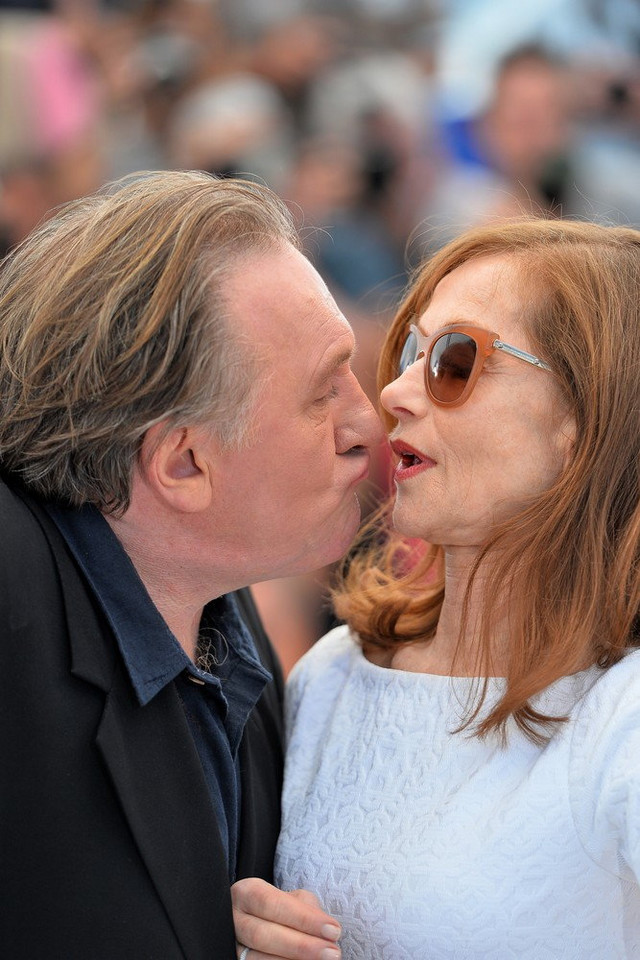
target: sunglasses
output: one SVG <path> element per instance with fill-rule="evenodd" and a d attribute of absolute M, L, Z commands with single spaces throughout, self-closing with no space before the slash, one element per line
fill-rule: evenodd
<path fill-rule="evenodd" d="M 498 350 L 545 370 L 552 369 L 537 357 L 501 341 L 496 333 L 472 326 L 456 324 L 429 337 L 424 336 L 415 324 L 411 324 L 401 354 L 398 366 L 398 376 L 421 357 L 425 358 L 424 378 L 427 392 L 432 401 L 440 406 L 451 407 L 462 405 L 471 394 L 487 357 Z"/>

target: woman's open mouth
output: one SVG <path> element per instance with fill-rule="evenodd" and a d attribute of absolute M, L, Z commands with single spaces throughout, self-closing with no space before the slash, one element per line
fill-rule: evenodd
<path fill-rule="evenodd" d="M 394 472 L 394 478 L 399 481 L 408 479 L 418 473 L 435 466 L 436 462 L 425 454 L 401 440 L 395 440 L 390 444 L 394 452 L 400 459 Z"/>

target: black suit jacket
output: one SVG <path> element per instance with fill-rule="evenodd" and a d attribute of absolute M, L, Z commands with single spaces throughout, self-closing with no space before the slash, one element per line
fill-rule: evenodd
<path fill-rule="evenodd" d="M 236 960 L 227 869 L 217 824 L 197 754 L 173 683 L 142 708 L 137 702 L 107 622 L 53 522 L 41 506 L 18 487 L 0 484 L 0 956 L 19 960 Z M 238 876 L 259 875 L 269 880 L 279 827 L 279 802 L 282 774 L 281 673 L 247 591 L 237 595 L 264 662 L 275 676 L 250 716 L 241 747 L 242 807 Z"/>

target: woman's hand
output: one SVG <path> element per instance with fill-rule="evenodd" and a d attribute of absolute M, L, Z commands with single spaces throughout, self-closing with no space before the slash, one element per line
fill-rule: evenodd
<path fill-rule="evenodd" d="M 341 952 L 337 942 L 341 932 L 338 922 L 323 911 L 316 897 L 308 891 L 302 890 L 284 892 L 258 878 L 248 878 L 236 882 L 231 888 L 234 921 L 238 943 L 238 958 L 245 946 L 250 948 L 249 956 L 244 960 L 339 960 Z"/>

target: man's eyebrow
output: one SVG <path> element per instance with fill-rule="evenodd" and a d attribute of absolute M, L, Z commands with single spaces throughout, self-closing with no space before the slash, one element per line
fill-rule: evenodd
<path fill-rule="evenodd" d="M 355 347 L 344 350 L 336 356 L 330 357 L 323 361 L 318 368 L 313 378 L 313 383 L 320 383 L 325 381 L 333 375 L 345 364 L 351 361 L 355 352 Z"/>

